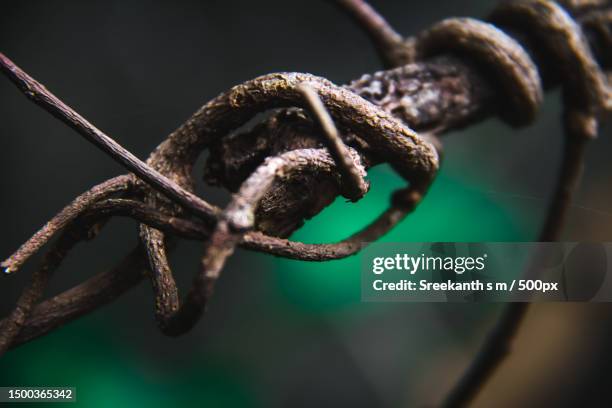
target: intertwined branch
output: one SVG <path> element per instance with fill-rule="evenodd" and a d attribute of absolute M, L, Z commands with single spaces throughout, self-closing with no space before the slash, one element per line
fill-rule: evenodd
<path fill-rule="evenodd" d="M 414 37 L 404 38 L 393 30 L 380 15 L 362 0 L 337 0 L 339 4 L 368 32 L 388 69 L 366 76 L 340 87 L 323 78 L 301 73 L 272 73 L 233 87 L 203 106 L 154 150 L 144 163 L 73 110 L 0 53 L 0 68 L 27 96 L 123 165 L 130 173 L 100 184 L 75 199 L 1 265 L 6 273 L 15 273 L 34 254 L 59 234 L 20 297 L 13 312 L 0 323 L 0 353 L 42 335 L 118 297 L 148 275 L 155 293 L 155 317 L 162 332 L 174 336 L 187 332 L 201 317 L 226 260 L 238 246 L 283 257 L 311 261 L 337 259 L 357 253 L 363 244 L 380 238 L 411 212 L 426 193 L 437 172 L 441 150 L 440 134 L 496 114 L 514 127 L 533 122 L 543 96 L 543 86 L 562 85 L 564 106 L 565 152 L 558 183 L 540 238 L 544 242 L 558 239 L 567 208 L 579 178 L 586 143 L 597 135 L 598 118 L 612 109 L 612 100 L 606 70 L 610 65 L 612 9 L 606 0 L 565 1 L 564 7 L 547 0 L 518 0 L 500 4 L 486 22 L 465 18 L 450 18 Z M 340 242 L 331 244 L 303 244 L 285 238 L 340 195 L 354 202 L 368 192 L 367 169 L 388 162 L 409 184 L 394 193 L 389 208 L 366 228 Z M 127 216 L 140 222 L 141 244 L 114 268 L 52 298 L 41 302 L 47 280 L 70 250 L 82 240 L 92 239 L 112 216 Z M 448 397 L 446 405 L 457 406 L 468 403 L 503 359 L 527 309 L 527 303 L 510 304 L 469 370 Z M 181 300 L 167 258 L 167 236 L 204 241 L 201 268 L 188 292 Z M 203 150 L 211 151 L 205 170 L 206 182 L 223 186 L 234 193 L 231 202 L 222 210 L 194 194 L 193 165 Z M 246 131 L 242 126 L 258 113 L 271 111 L 267 118 Z"/>

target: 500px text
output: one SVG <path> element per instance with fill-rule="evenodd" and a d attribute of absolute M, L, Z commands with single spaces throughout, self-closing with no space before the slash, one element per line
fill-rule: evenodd
<path fill-rule="evenodd" d="M 478 280 L 463 282 L 454 282 L 449 280 L 445 282 L 433 282 L 423 279 L 417 282 L 404 279 L 394 282 L 385 282 L 382 280 L 378 279 L 372 282 L 372 286 L 375 291 L 479 291 L 511 291 L 515 290 L 519 291 L 540 292 L 544 293 L 559 290 L 557 282 L 547 282 L 540 280 L 513 280 L 509 283 L 503 282 L 482 282 Z"/>

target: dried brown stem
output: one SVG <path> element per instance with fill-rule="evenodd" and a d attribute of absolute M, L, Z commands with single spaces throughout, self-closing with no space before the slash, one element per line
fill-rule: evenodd
<path fill-rule="evenodd" d="M 341 259 L 353 255 L 359 251 L 364 244 L 375 241 L 384 235 L 402 220 L 409 213 L 414 209 L 422 197 L 422 193 L 412 190 L 406 194 L 410 201 L 403 206 L 394 205 L 387 209 L 373 221 L 358 232 L 343 240 L 336 243 L 322 244 L 309 244 L 276 237 L 269 236 L 257 231 L 250 231 L 245 234 L 238 245 L 243 248 L 276 256 L 295 260 L 319 262 Z M 164 214 L 138 201 L 122 199 L 109 199 L 96 204 L 83 216 L 88 218 L 96 216 L 103 218 L 114 216 L 125 216 L 136 220 L 166 233 L 175 235 L 182 238 L 201 241 L 209 239 L 212 231 L 210 225 L 195 221 Z"/>
<path fill-rule="evenodd" d="M 154 188 L 163 193 L 170 199 L 175 201 L 204 219 L 215 220 L 217 209 L 195 195 L 185 190 L 143 162 L 108 136 L 94 126 L 17 66 L 9 59 L 4 54 L 0 53 L 0 67 L 4 73 L 27 97 L 70 127 L 123 166 L 147 182 Z"/>
<path fill-rule="evenodd" d="M 473 400 L 509 354 L 515 337 L 528 311 L 530 304 L 525 302 L 518 302 L 507 305 L 467 370 L 448 396 L 445 405 L 449 407 L 466 406 Z M 567 135 L 565 139 L 563 160 L 557 186 L 539 237 L 539 242 L 549 242 L 559 240 L 573 194 L 578 186 L 583 166 L 585 149 L 589 142 L 589 138 Z"/>
<path fill-rule="evenodd" d="M 612 98 L 606 79 L 596 62 L 579 27 L 562 8 L 553 2 L 542 0 L 527 0 L 502 4 L 493 14 L 494 21 L 518 31 L 525 31 L 542 46 L 548 49 L 552 60 L 547 63 L 556 65 L 561 72 L 563 91 L 565 139 L 564 154 L 556 187 L 540 236 L 540 241 L 557 241 L 560 237 L 572 196 L 578 185 L 583 165 L 585 149 L 589 141 L 597 136 L 597 116 L 603 112 L 611 110 Z M 512 303 L 507 306 L 466 372 L 447 397 L 445 407 L 467 406 L 489 380 L 508 354 L 514 339 L 529 308 L 529 303 Z"/>
<path fill-rule="evenodd" d="M 95 277 L 74 288 L 43 302 L 33 310 L 32 315 L 22 324 L 22 329 L 10 344 L 11 348 L 43 335 L 49 331 L 85 314 L 109 302 L 108 295 L 118 296 L 142 279 L 144 274 L 137 274 L 138 270 L 119 267 L 111 271 Z M 415 207 L 422 197 L 421 193 L 414 191 L 407 195 L 412 198 L 412 205 L 408 207 L 391 207 L 365 228 L 343 241 L 333 244 L 307 244 L 269 236 L 256 231 L 246 233 L 238 245 L 244 248 L 287 258 L 306 261 L 323 261 L 343 258 L 354 254 L 360 250 L 364 243 L 373 242 L 385 234 L 396 225 Z M 163 214 L 138 201 L 119 199 L 109 199 L 96 204 L 81 216 L 85 218 L 101 219 L 113 216 L 128 216 L 153 227 L 187 239 L 204 240 L 210 237 L 211 227 L 198 221 L 186 220 Z M 0 328 L 4 329 L 7 319 L 0 321 Z M 142 255 L 137 261 L 144 264 Z M 136 260 L 131 259 L 130 266 Z"/>
<path fill-rule="evenodd" d="M 315 169 L 321 172 L 323 168 L 330 172 L 335 169 L 334 162 L 323 149 L 305 149 L 288 152 L 276 157 L 270 157 L 245 181 L 221 215 L 210 239 L 206 243 L 201 270 L 194 280 L 191 288 L 182 303 L 173 304 L 171 309 L 166 307 L 168 296 L 174 296 L 177 292 L 175 284 L 169 284 L 166 290 L 154 281 L 154 288 L 156 292 L 156 317 L 161 330 L 166 334 L 174 336 L 182 334 L 191 329 L 201 316 L 227 258 L 231 255 L 246 232 L 254 226 L 255 209 L 260 200 L 270 189 L 276 180 Z M 358 161 L 359 157 L 355 152 L 346 152 L 354 157 L 350 159 Z"/>
<path fill-rule="evenodd" d="M 26 321 L 21 330 L 12 343 L 11 348 L 43 335 L 64 324 L 86 314 L 99 307 L 111 302 L 141 281 L 146 270 L 146 259 L 141 248 L 136 248 L 115 267 L 111 270 L 97 275 L 65 292 L 39 304 L 34 308 L 30 318 Z M 5 320 L 0 322 L 0 327 L 3 327 Z"/>
<path fill-rule="evenodd" d="M 325 137 L 326 144 L 329 151 L 334 160 L 341 175 L 341 179 L 344 195 L 352 201 L 356 201 L 365 195 L 369 189 L 369 185 L 364 179 L 365 172 L 362 166 L 356 164 L 347 147 L 342 140 L 332 119 L 318 95 L 314 90 L 307 85 L 300 85 L 299 90 L 303 95 L 311 112 L 318 122 Z"/>
<path fill-rule="evenodd" d="M 353 255 L 359 251 L 364 244 L 375 241 L 388 232 L 413 210 L 421 199 L 423 193 L 411 190 L 406 194 L 409 199 L 403 206 L 393 205 L 385 211 L 369 224 L 359 231 L 345 239 L 336 243 L 314 244 L 309 244 L 266 235 L 258 231 L 250 231 L 245 234 L 238 245 L 243 248 L 279 257 L 296 260 L 318 262 L 341 259 Z M 210 238 L 212 230 L 210 225 L 194 220 L 187 219 L 165 214 L 141 202 L 128 199 L 108 199 L 95 204 L 80 216 L 84 218 L 100 220 L 116 216 L 123 216 L 131 218 L 166 233 L 190 240 L 204 241 Z"/>
<path fill-rule="evenodd" d="M 42 297 L 48 281 L 53 272 L 58 268 L 70 250 L 79 242 L 85 239 L 90 239 L 100 230 L 98 229 L 91 231 L 91 228 L 100 221 L 101 217 L 97 215 L 91 220 L 84 219 L 74 220 L 64 232 L 50 250 L 45 255 L 41 266 L 33 273 L 31 281 L 21 294 L 13 311 L 2 323 L 0 327 L 0 358 L 4 353 L 12 344 L 29 317 L 33 307 Z"/>
<path fill-rule="evenodd" d="M 298 260 L 319 262 L 344 258 L 353 255 L 361 250 L 364 244 L 375 241 L 384 235 L 400 222 L 417 204 L 421 198 L 421 193 L 415 192 L 410 195 L 413 200 L 412 207 L 402 207 L 392 206 L 384 212 L 365 228 L 340 242 L 331 244 L 308 244 L 267 236 L 256 231 L 245 234 L 241 245 L 246 248 L 271 254 L 277 256 Z"/>
<path fill-rule="evenodd" d="M 92 207 L 96 203 L 118 193 L 123 193 L 129 191 L 133 186 L 133 179 L 129 176 L 125 175 L 113 178 L 93 187 L 93 188 L 79 196 L 48 222 L 27 241 L 12 255 L 0 264 L 6 274 L 15 272 L 34 254 L 53 238 L 56 233 L 64 228 L 82 214 Z"/>
<path fill-rule="evenodd" d="M 405 41 L 401 35 L 395 31 L 383 17 L 366 2 L 362 0 L 336 0 L 337 4 L 352 17 L 355 21 L 369 36 L 386 67 L 394 67 L 406 64 L 413 60 L 414 54 L 410 42 Z"/>
<path fill-rule="evenodd" d="M 443 407 L 462 407 L 468 405 L 483 387 L 505 357 L 509 355 L 513 340 L 527 312 L 529 303 L 519 302 L 508 305 L 503 311 L 493 329 L 489 332 L 477 354 L 473 359 L 468 369 L 459 379 L 456 385 L 446 397 Z"/>
<path fill-rule="evenodd" d="M 171 177 L 184 188 L 190 188 L 193 184 L 190 171 L 201 150 L 211 145 L 259 113 L 273 108 L 298 106 L 305 107 L 305 101 L 298 88 L 301 84 L 307 84 L 318 93 L 326 107 L 336 120 L 367 143 L 387 161 L 405 178 L 413 183 L 416 188 L 424 188 L 430 184 L 439 164 L 436 150 L 396 118 L 348 90 L 338 86 L 323 78 L 301 73 L 277 73 L 262 76 L 234 87 L 229 91 L 223 93 L 202 107 L 164 142 L 156 150 L 149 160 L 149 164 Z M 164 296 L 157 296 L 155 307 L 160 327 L 165 331 L 167 319 L 163 316 L 172 316 L 180 306 L 176 285 L 167 258 L 163 232 L 142 226 L 141 235 L 149 260 L 154 291 Z M 165 205 L 154 196 L 147 196 L 147 202 L 157 207 Z"/>

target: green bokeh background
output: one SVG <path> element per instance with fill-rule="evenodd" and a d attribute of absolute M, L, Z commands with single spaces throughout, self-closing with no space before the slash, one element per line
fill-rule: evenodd
<path fill-rule="evenodd" d="M 249 359 L 238 361 L 230 355 L 221 355 L 204 347 L 191 350 L 189 358 L 171 369 L 162 367 L 140 355 L 137 343 L 132 341 L 131 348 L 116 340 L 113 325 L 100 317 L 105 310 L 71 324 L 60 330 L 10 353 L 0 362 L 0 384 L 60 386 L 67 385 L 77 387 L 78 405 L 90 407 L 145 406 L 190 406 L 196 400 L 200 406 L 224 406 L 247 407 L 265 406 L 257 391 L 257 364 L 250 366 Z M 253 264 L 247 273 L 257 273 L 260 268 L 269 267 L 270 296 L 262 299 L 258 309 L 281 311 L 273 325 L 283 325 L 290 319 L 292 327 L 307 326 L 321 320 L 333 325 L 335 319 L 364 319 L 368 316 L 384 313 L 398 306 L 390 304 L 366 305 L 360 303 L 360 257 L 356 256 L 342 260 L 323 263 L 311 263 L 280 259 L 269 260 L 257 259 L 265 265 Z M 519 209 L 478 189 L 478 185 L 467 183 L 445 169 L 438 177 L 423 203 L 408 219 L 383 238 L 384 242 L 429 241 L 517 241 L 530 239 L 532 231 Z M 358 229 L 386 208 L 391 191 L 402 185 L 402 180 L 387 166 L 379 166 L 369 173 L 372 191 L 355 206 L 340 199 L 295 234 L 293 238 L 305 242 L 333 242 Z M 232 333 L 214 333 L 216 343 L 228 342 L 240 346 Z M 477 318 L 486 311 L 473 311 Z M 419 353 L 429 352 L 421 347 Z M 274 359 L 272 349 L 268 358 Z"/>

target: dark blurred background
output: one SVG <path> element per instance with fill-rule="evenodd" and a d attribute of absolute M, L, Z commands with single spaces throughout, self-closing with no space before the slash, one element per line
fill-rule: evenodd
<path fill-rule="evenodd" d="M 156 406 L 424 406 L 438 403 L 463 370 L 498 315 L 501 305 L 360 303 L 359 257 L 316 265 L 240 251 L 228 263 L 204 320 L 184 338 L 167 338 L 157 331 L 153 318 L 153 296 L 148 281 L 107 307 L 11 352 L 0 361 L 0 385 L 77 386 L 79 405 L 90 407 Z M 262 74 L 278 71 L 311 72 L 340 84 L 382 68 L 368 40 L 346 17 L 327 1 L 21 1 L 0 5 L 0 50 L 101 129 L 142 158 L 203 103 L 229 87 Z M 535 241 L 559 163 L 561 142 L 559 91 L 548 94 L 538 122 L 526 129 L 514 130 L 493 119 L 445 137 L 446 155 L 440 176 L 419 209 L 383 240 L 388 241 Z M 124 170 L 68 128 L 28 101 L 8 80 L 0 79 L 0 175 L 2 183 L 0 257 L 5 258 L 76 195 Z M 574 406 L 589 399 L 608 405 L 611 359 L 604 358 L 611 339 L 612 310 L 609 305 L 551 304 L 533 306 L 511 356 L 477 399 L 478 406 Z M 575 199 L 564 238 L 570 241 L 609 241 L 612 234 L 612 195 L 610 191 L 612 136 L 608 125 L 589 149 L 584 181 Z M 356 205 L 339 200 L 292 237 L 307 242 L 330 242 L 358 230 L 386 206 L 389 193 L 402 182 L 388 167 L 373 168 L 371 193 Z M 136 223 L 124 219 L 113 221 L 95 241 L 78 246 L 52 281 L 49 297 L 112 265 L 137 242 Z M 484 17 L 494 4 L 483 0 L 430 2 L 371 1 L 401 33 L 412 34 L 447 16 Z M 179 283 L 184 290 L 197 270 L 201 244 L 184 242 L 171 257 Z M 0 315 L 7 315 L 40 256 L 15 276 L 0 278 Z M 213 202 L 223 204 L 228 196 L 208 187 L 200 191 Z"/>

